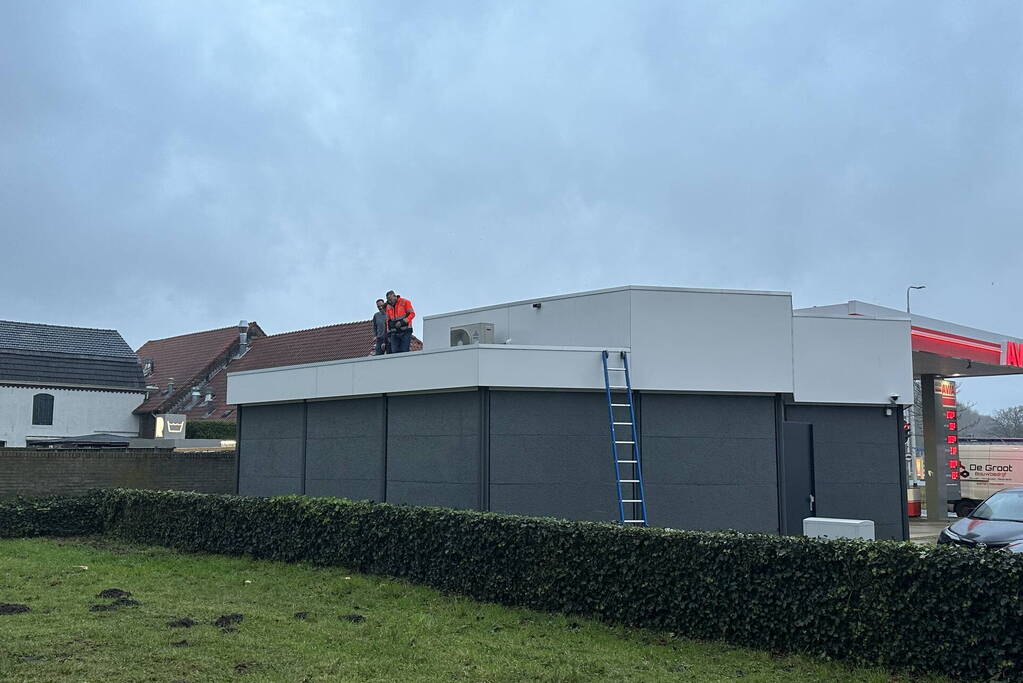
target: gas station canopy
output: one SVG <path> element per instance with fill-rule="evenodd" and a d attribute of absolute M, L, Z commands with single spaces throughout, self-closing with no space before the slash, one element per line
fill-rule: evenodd
<path fill-rule="evenodd" d="M 930 375 L 952 378 L 1023 374 L 1023 339 L 974 328 L 855 300 L 844 303 L 807 309 L 819 314 L 840 316 L 844 315 L 892 319 L 910 319 L 913 371 L 915 376 Z"/>

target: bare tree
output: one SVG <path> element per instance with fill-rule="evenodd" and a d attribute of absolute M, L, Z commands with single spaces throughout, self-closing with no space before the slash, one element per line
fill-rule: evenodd
<path fill-rule="evenodd" d="M 996 424 L 997 435 L 1006 438 L 1023 438 L 1023 405 L 1018 405 L 1013 407 L 1003 408 L 995 411 L 992 417 Z"/>
<path fill-rule="evenodd" d="M 981 436 L 979 428 L 984 417 L 974 409 L 975 404 L 971 402 L 957 402 L 956 406 L 958 422 L 958 435 L 965 438 Z"/>

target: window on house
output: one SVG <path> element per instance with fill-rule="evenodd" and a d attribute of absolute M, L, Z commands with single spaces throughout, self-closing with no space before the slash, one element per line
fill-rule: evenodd
<path fill-rule="evenodd" d="M 53 395 L 40 393 L 33 396 L 33 412 L 32 425 L 53 425 L 53 405 L 54 399 Z"/>

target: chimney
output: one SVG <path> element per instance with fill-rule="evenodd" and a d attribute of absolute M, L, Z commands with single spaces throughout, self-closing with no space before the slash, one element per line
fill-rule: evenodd
<path fill-rule="evenodd" d="M 175 381 L 173 377 L 168 378 L 168 383 L 166 391 L 166 395 L 173 394 L 175 386 Z"/>
<path fill-rule="evenodd" d="M 249 324 L 247 320 L 241 320 L 238 325 L 239 337 L 239 347 L 237 357 L 241 357 L 246 353 L 248 344 L 248 337 L 247 333 Z"/>

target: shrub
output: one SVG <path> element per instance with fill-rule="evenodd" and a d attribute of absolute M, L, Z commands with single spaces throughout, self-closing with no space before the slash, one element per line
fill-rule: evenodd
<path fill-rule="evenodd" d="M 954 547 L 924 547 L 895 542 L 827 541 L 735 533 L 683 532 L 462 511 L 295 497 L 259 498 L 148 491 L 110 490 L 98 494 L 105 529 L 126 539 L 192 551 L 249 555 L 268 559 L 342 565 L 363 572 L 393 576 L 486 601 L 592 616 L 615 622 L 670 631 L 692 638 L 717 639 L 773 651 L 801 652 L 863 664 L 907 668 L 970 678 L 1023 679 L 1023 558 L 1002 552 L 976 552 Z"/>
<path fill-rule="evenodd" d="M 186 438 L 205 439 L 236 439 L 236 423 L 231 421 L 201 421 L 191 422 L 186 423 Z"/>
<path fill-rule="evenodd" d="M 19 498 L 0 501 L 0 538 L 12 538 L 48 535 L 67 536 L 97 534 L 102 530 L 97 497 L 94 492 L 84 496 L 78 497 Z"/>

